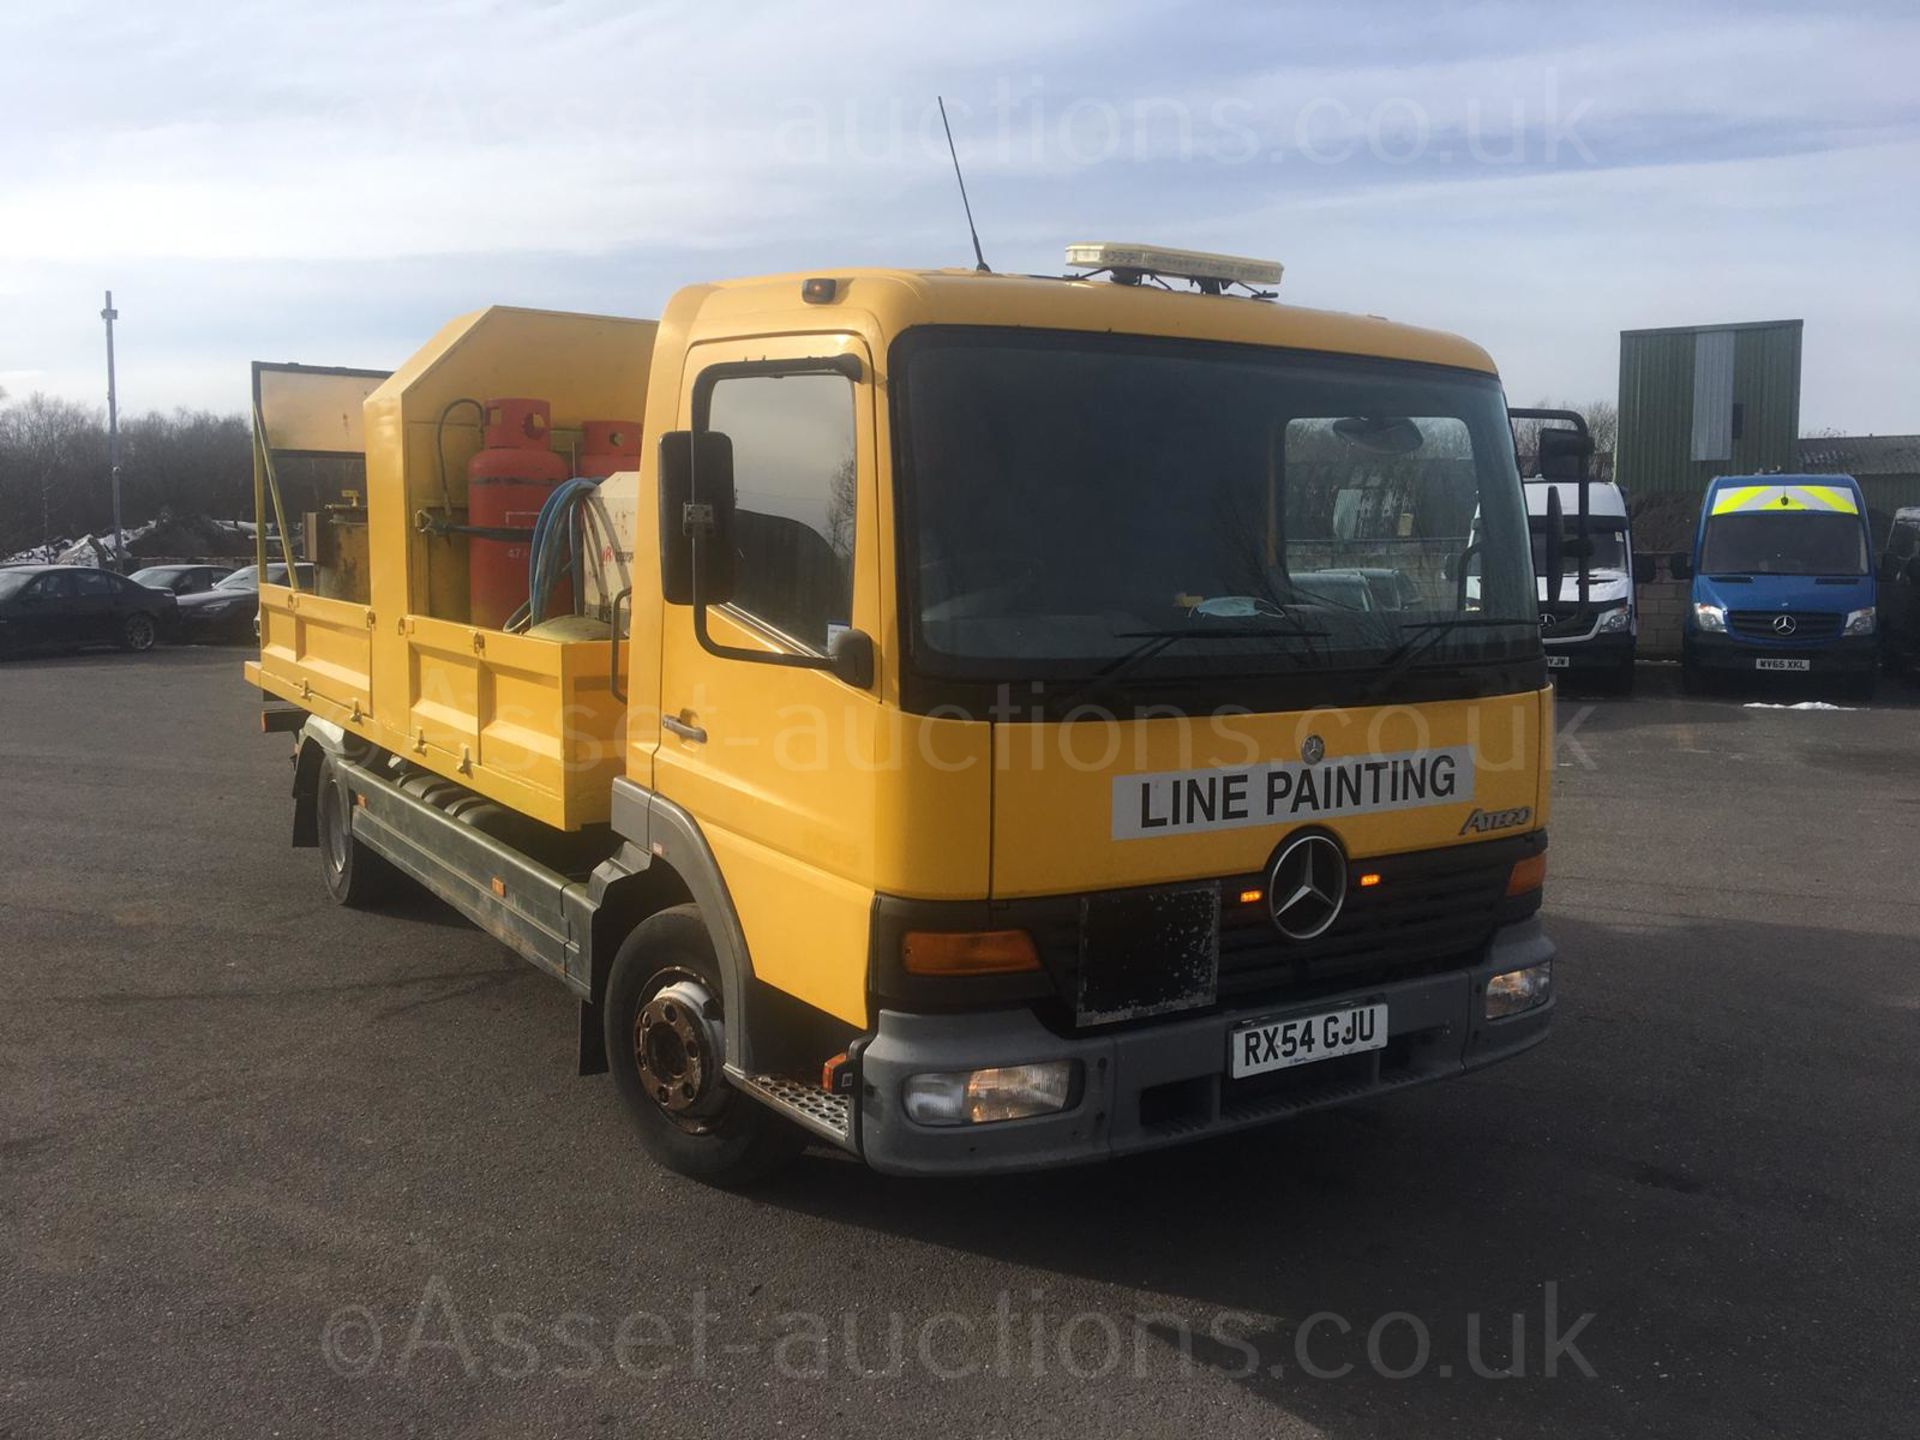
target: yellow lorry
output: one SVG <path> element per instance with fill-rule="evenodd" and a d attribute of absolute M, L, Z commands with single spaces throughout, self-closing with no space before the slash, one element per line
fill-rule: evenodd
<path fill-rule="evenodd" d="M 369 905 L 399 876 L 428 887 L 579 996 L 581 1073 L 609 1071 L 649 1153 L 675 1170 L 727 1185 L 760 1176 L 814 1139 L 891 1173 L 952 1174 L 1049 1166 L 1180 1144 L 1508 1059 L 1545 1037 L 1553 1008 L 1552 947 L 1540 924 L 1553 733 L 1524 506 L 1500 381 L 1482 349 L 1442 333 L 1275 303 L 1276 264 L 1140 246 L 1076 246 L 1069 276 L 859 269 L 692 285 L 654 322 L 493 307 L 455 321 L 394 374 L 259 364 L 254 373 L 262 565 L 294 553 L 282 482 L 290 456 L 365 455 L 365 501 L 305 517 L 318 584 L 261 587 L 259 655 L 246 672 L 267 697 L 262 728 L 295 733 L 294 844 L 317 846 L 335 899 Z M 539 506 L 487 499 L 499 436 L 540 458 Z M 595 430 L 637 428 L 628 469 L 574 485 Z M 526 564 L 508 620 L 496 588 Z"/>

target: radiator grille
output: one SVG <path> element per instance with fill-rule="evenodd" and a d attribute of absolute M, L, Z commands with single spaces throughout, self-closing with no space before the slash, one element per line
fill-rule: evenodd
<path fill-rule="evenodd" d="M 1844 617 L 1835 613 L 1819 613 L 1735 610 L 1729 613 L 1728 624 L 1733 633 L 1744 636 L 1773 639 L 1788 643 L 1835 638 L 1840 633 Z M 1783 616 L 1794 621 L 1791 633 L 1782 634 L 1773 627 Z"/>

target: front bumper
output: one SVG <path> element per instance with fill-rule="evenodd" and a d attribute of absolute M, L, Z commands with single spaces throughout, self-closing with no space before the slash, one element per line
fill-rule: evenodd
<path fill-rule="evenodd" d="M 1797 645 L 1730 637 L 1719 633 L 1688 632 L 1683 641 L 1684 663 L 1699 669 L 1760 675 L 1798 673 L 1861 676 L 1876 672 L 1880 658 L 1880 639 L 1878 635 L 1844 636 L 1813 644 Z M 1759 658 L 1809 660 L 1808 672 L 1777 672 L 1760 669 L 1754 662 Z"/>
<path fill-rule="evenodd" d="M 1473 965 L 1277 1008 L 1271 1005 L 1227 1010 L 1092 1037 L 1064 1038 L 1047 1029 L 1025 1007 L 949 1015 L 882 1010 L 876 1036 L 861 1051 L 860 1152 L 872 1167 L 887 1173 L 933 1175 L 1025 1170 L 1104 1159 L 1251 1128 L 1300 1112 L 1451 1076 L 1517 1055 L 1546 1037 L 1555 1003 L 1494 1022 L 1482 1018 L 1485 986 L 1492 975 L 1550 960 L 1555 952 L 1537 916 L 1502 927 Z M 1077 1103 L 1061 1113 L 975 1126 L 930 1127 L 909 1120 L 900 1102 L 905 1082 L 914 1073 L 1030 1063 L 1066 1058 L 1080 1061 L 1083 1084 Z M 1246 1022 L 1320 1013 L 1368 1001 L 1383 1001 L 1389 1006 L 1388 1047 L 1237 1082 L 1226 1079 L 1229 1034 Z"/>
<path fill-rule="evenodd" d="M 1633 661 L 1637 642 L 1631 631 L 1599 633 L 1571 641 L 1546 641 L 1544 645 L 1549 675 L 1601 671 L 1614 672 Z M 1557 657 L 1564 657 L 1566 663 L 1562 665 Z"/>

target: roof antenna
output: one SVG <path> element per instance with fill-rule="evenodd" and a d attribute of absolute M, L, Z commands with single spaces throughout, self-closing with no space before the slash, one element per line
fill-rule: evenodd
<path fill-rule="evenodd" d="M 983 255 L 977 231 L 973 220 L 962 173 L 942 97 L 936 96 L 938 103 L 965 211 L 971 238 L 977 261 L 976 270 L 982 273 L 992 273 Z"/>

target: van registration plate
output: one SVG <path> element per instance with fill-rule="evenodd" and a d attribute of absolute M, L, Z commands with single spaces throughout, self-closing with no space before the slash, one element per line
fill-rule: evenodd
<path fill-rule="evenodd" d="M 1241 1026 L 1230 1034 L 1229 1074 L 1234 1079 L 1385 1047 L 1388 1039 L 1388 1006 L 1381 1002 L 1307 1016 Z"/>
<path fill-rule="evenodd" d="M 1805 672 L 1810 671 L 1810 660 L 1802 658 L 1758 657 L 1755 661 L 1755 669 L 1766 671 L 1792 671 Z"/>

